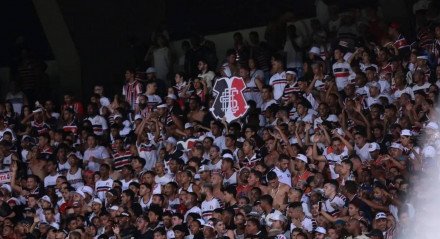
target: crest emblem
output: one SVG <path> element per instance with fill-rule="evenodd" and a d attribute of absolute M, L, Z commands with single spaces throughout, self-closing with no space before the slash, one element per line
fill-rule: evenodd
<path fill-rule="evenodd" d="M 221 119 L 225 117 L 227 124 L 245 115 L 249 107 L 243 95 L 243 91 L 246 87 L 244 80 L 240 77 L 233 77 L 229 78 L 225 77 L 217 80 L 214 85 L 213 90 L 216 94 L 215 100 L 210 110 L 213 115 L 216 119 Z"/>

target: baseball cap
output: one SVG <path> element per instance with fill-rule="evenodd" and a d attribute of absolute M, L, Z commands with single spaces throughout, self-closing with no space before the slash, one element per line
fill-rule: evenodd
<path fill-rule="evenodd" d="M 284 222 L 286 221 L 286 217 L 285 219 L 284 215 L 280 214 L 270 214 L 270 216 L 269 220 L 276 221 L 280 221 Z"/>
<path fill-rule="evenodd" d="M 203 165 L 199 168 L 198 173 L 206 172 L 204 171 L 210 171 L 210 170 L 209 166 L 205 165 Z"/>
<path fill-rule="evenodd" d="M 375 87 L 379 89 L 380 90 L 381 88 L 380 84 L 377 82 L 375 81 L 373 81 L 369 83 L 369 87 Z"/>
<path fill-rule="evenodd" d="M 8 184 L 4 184 L 0 187 L 5 189 L 9 192 L 12 192 L 12 189 L 10 185 Z"/>
<path fill-rule="evenodd" d="M 111 207 L 110 206 L 109 210 L 115 211 L 119 210 L 119 207 L 115 205 Z"/>
<path fill-rule="evenodd" d="M 392 143 L 390 147 L 393 148 L 403 150 L 403 146 L 401 144 L 397 143 Z"/>
<path fill-rule="evenodd" d="M 94 198 L 92 202 L 93 203 L 101 204 L 102 206 L 102 201 L 98 198 Z"/>
<path fill-rule="evenodd" d="M 214 226 L 214 224 L 212 220 L 208 220 L 206 223 L 202 224 L 204 227 L 208 227 L 214 229 L 215 229 Z"/>
<path fill-rule="evenodd" d="M 129 217 L 130 216 L 128 212 L 125 211 L 123 212 L 118 216 L 122 216 Z"/>
<path fill-rule="evenodd" d="M 375 217 L 375 220 L 384 219 L 388 218 L 387 217 L 385 213 L 383 212 L 378 212 Z"/>
<path fill-rule="evenodd" d="M 152 73 L 156 73 L 156 69 L 154 67 L 151 67 L 147 68 L 146 72 L 147 74 Z"/>
<path fill-rule="evenodd" d="M 134 118 L 135 121 L 143 118 L 141 115 L 137 114 L 136 114 Z"/>
<path fill-rule="evenodd" d="M 296 157 L 296 159 L 298 159 L 304 162 L 304 163 L 308 163 L 308 160 L 306 156 L 302 154 L 298 154 Z"/>
<path fill-rule="evenodd" d="M 317 47 L 316 46 L 312 47 L 309 51 L 309 53 L 311 53 L 316 55 L 320 55 L 320 49 Z"/>
<path fill-rule="evenodd" d="M 369 152 L 374 152 L 372 151 L 380 150 L 380 148 L 379 144 L 375 143 L 377 142 L 373 142 L 371 143 L 370 143 L 368 148 Z"/>
<path fill-rule="evenodd" d="M 297 74 L 293 68 L 289 68 L 286 70 L 286 74 L 291 74 L 295 76 L 297 76 Z"/>
<path fill-rule="evenodd" d="M 401 130 L 401 136 L 412 136 L 412 132 L 408 129 L 405 129 Z"/>
<path fill-rule="evenodd" d="M 89 194 L 91 196 L 93 196 L 93 189 L 89 186 L 83 186 L 81 189 L 83 192 Z"/>
<path fill-rule="evenodd" d="M 233 159 L 233 158 L 232 154 L 228 153 L 226 153 L 222 155 L 222 158 L 226 158 Z"/>
<path fill-rule="evenodd" d="M 316 233 L 325 234 L 327 233 L 325 228 L 323 227 L 317 227 L 315 230 Z"/>
<path fill-rule="evenodd" d="M 428 56 L 426 55 L 421 55 L 416 57 L 418 58 L 416 59 L 427 60 L 428 60 Z"/>
<path fill-rule="evenodd" d="M 52 203 L 49 196 L 48 195 L 44 195 L 40 200 L 42 200 L 50 203 L 51 205 Z"/>
<path fill-rule="evenodd" d="M 161 104 L 156 107 L 158 108 L 167 108 L 168 107 L 167 104 L 163 103 L 165 104 Z"/>
<path fill-rule="evenodd" d="M 167 140 L 164 141 L 165 144 L 169 144 L 176 145 L 177 143 L 176 139 L 172 137 L 168 137 Z"/>
<path fill-rule="evenodd" d="M 176 100 L 177 98 L 175 94 L 169 94 L 165 97 L 167 98 L 171 98 L 170 99 Z"/>
<path fill-rule="evenodd" d="M 78 194 L 83 198 L 85 198 L 85 193 L 81 190 L 79 189 L 74 192 Z"/>
<path fill-rule="evenodd" d="M 185 123 L 184 128 L 186 129 L 193 128 L 194 127 L 192 123 Z"/>

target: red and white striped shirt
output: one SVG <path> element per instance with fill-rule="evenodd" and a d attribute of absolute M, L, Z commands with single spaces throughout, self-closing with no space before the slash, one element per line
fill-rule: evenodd
<path fill-rule="evenodd" d="M 354 75 L 354 73 L 351 68 L 350 64 L 346 62 L 337 62 L 333 64 L 332 69 L 333 74 L 335 78 L 338 91 L 342 91 L 349 82 L 350 80 L 349 78 Z"/>
<path fill-rule="evenodd" d="M 132 109 L 135 109 L 138 103 L 138 97 L 141 93 L 142 95 L 142 84 L 138 81 L 136 80 L 134 81 L 130 83 L 130 82 L 124 85 L 123 88 L 122 94 L 125 96 L 125 100 L 130 104 Z"/>

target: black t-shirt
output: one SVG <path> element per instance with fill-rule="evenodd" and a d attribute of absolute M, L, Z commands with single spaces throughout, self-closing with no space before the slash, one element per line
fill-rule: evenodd
<path fill-rule="evenodd" d="M 134 227 L 131 226 L 125 229 L 121 230 L 120 234 L 122 239 L 129 239 L 135 236 L 137 231 Z"/>
<path fill-rule="evenodd" d="M 141 239 L 153 239 L 154 237 L 154 233 L 153 231 L 149 229 L 150 230 L 148 230 L 144 233 L 142 234 L 140 231 L 136 230 L 134 238 Z"/>
<path fill-rule="evenodd" d="M 0 215 L 1 217 L 5 217 L 11 214 L 12 213 L 12 209 L 10 207 L 6 202 L 2 202 L 0 205 Z"/>

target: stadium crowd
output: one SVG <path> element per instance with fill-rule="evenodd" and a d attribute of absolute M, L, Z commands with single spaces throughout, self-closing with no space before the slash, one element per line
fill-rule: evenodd
<path fill-rule="evenodd" d="M 156 63 L 141 73 L 135 69 L 127 69 L 122 93 L 108 99 L 102 85 L 95 85 L 91 99 L 76 99 L 73 93 L 65 93 L 63 102 L 29 100 L 21 87 L 24 82 L 15 82 L 0 106 L 0 224 L 1 238 L 93 238 L 232 239 L 253 238 L 329 239 L 348 238 L 399 238 L 413 230 L 412 223 L 418 219 L 417 194 L 429 189 L 415 187 L 426 175 L 435 179 L 439 172 L 437 157 L 440 145 L 435 139 L 440 119 L 435 108 L 440 88 L 440 31 L 438 6 L 415 4 L 416 29 L 414 42 L 407 40 L 398 23 L 384 23 L 375 8 L 356 9 L 342 14 L 333 11 L 328 26 L 312 19 L 313 32 L 308 36 L 297 34 L 294 24 L 286 25 L 286 38 L 280 50 L 260 40 L 257 32 L 250 32 L 248 43 L 240 33 L 234 34 L 234 45 L 217 68 L 214 43 L 193 36 L 183 59 L 182 71 L 174 74 L 167 65 L 158 64 L 167 54 L 166 36 L 156 35 L 157 46 L 150 54 Z M 246 85 L 243 95 L 250 106 L 246 115 L 230 123 L 215 119 L 209 110 L 216 96 L 212 89 L 218 78 L 241 76 Z"/>

